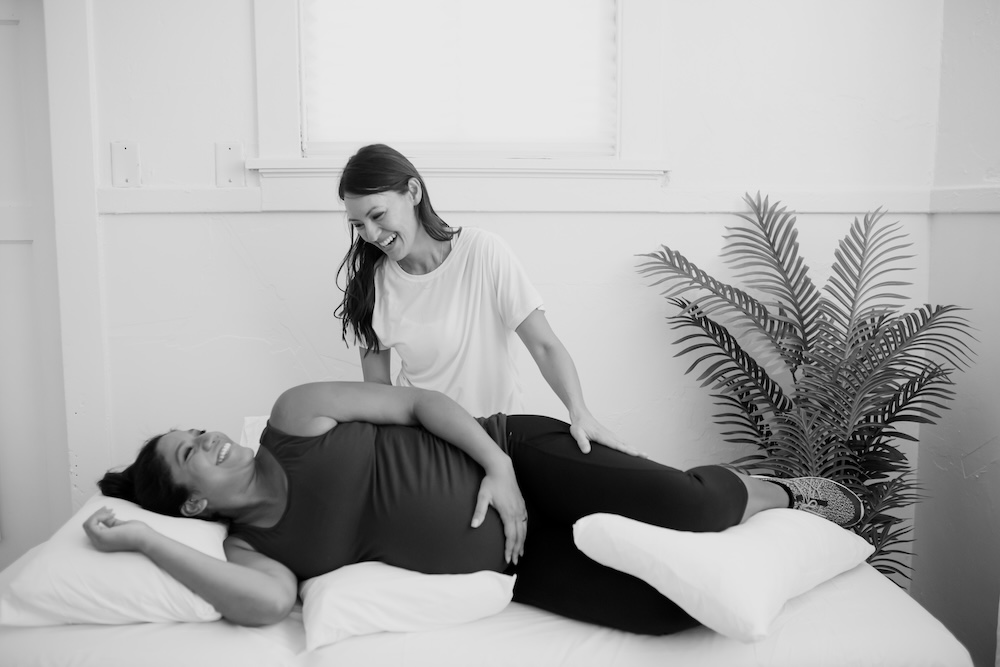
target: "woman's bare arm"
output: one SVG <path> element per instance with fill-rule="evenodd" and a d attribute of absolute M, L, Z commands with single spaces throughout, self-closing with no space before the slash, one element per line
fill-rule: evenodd
<path fill-rule="evenodd" d="M 385 349 L 377 351 L 360 348 L 361 363 L 364 382 L 370 382 L 391 385 L 391 349 Z"/>
<path fill-rule="evenodd" d="M 107 552 L 130 551 L 142 553 L 158 566 L 212 605 L 227 620 L 241 625 L 256 626 L 275 623 L 287 616 L 297 598 L 297 580 L 286 566 L 253 550 L 240 540 L 229 538 L 224 545 L 228 561 L 219 560 L 165 536 L 140 521 L 120 521 L 108 508 L 101 508 L 84 522 L 84 529 L 96 549 Z"/>
<path fill-rule="evenodd" d="M 546 381 L 567 408 L 571 425 L 570 431 L 582 452 L 589 453 L 593 441 L 632 455 L 640 455 L 637 451 L 627 445 L 594 418 L 585 403 L 577 369 L 568 351 L 552 329 L 542 311 L 536 309 L 517 327 L 516 332 L 528 350 Z"/>

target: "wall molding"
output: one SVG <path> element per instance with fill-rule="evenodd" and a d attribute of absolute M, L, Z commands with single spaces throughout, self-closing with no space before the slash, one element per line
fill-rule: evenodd
<path fill-rule="evenodd" d="M 677 187 L 671 183 L 672 172 L 660 161 L 599 158 L 534 159 L 530 160 L 454 158 L 415 160 L 416 166 L 424 177 L 437 208 L 442 212 L 697 213 L 731 213 L 746 210 L 742 200 L 746 184 L 721 184 L 708 190 Z M 238 188 L 149 186 L 124 188 L 103 187 L 96 190 L 99 214 L 168 213 L 332 212 L 344 211 L 336 192 L 346 156 L 306 158 L 248 158 L 246 168 L 257 175 L 250 187 Z M 799 213 L 860 214 L 879 207 L 893 214 L 978 213 L 1000 213 L 1000 185 L 967 187 L 842 189 L 813 190 L 762 186 L 760 191 Z"/>
<path fill-rule="evenodd" d="M 746 210 L 742 199 L 745 186 L 699 190 L 675 188 L 669 184 L 669 172 L 624 175 L 582 170 L 571 172 L 519 172 L 474 174 L 422 169 L 437 210 L 443 212 L 550 213 L 643 213 L 728 214 Z M 262 172 L 260 187 L 232 188 L 171 188 L 167 187 L 101 188 L 96 191 L 99 214 L 310 212 L 341 212 L 345 209 L 337 196 L 338 171 L 314 171 L 310 173 L 282 171 Z M 893 214 L 972 213 L 1000 213 L 1000 188 L 913 190 L 889 189 L 827 191 L 763 188 L 760 192 L 780 201 L 797 213 L 860 214 L 880 207 Z"/>
<path fill-rule="evenodd" d="M 965 186 L 934 188 L 930 194 L 930 207 L 932 213 L 995 213 L 1000 212 L 1000 184 L 989 186 Z"/>

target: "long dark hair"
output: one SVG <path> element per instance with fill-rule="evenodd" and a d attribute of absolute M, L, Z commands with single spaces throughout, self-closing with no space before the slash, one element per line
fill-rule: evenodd
<path fill-rule="evenodd" d="M 383 144 L 372 144 L 362 148 L 348 160 L 340 179 L 338 193 L 342 201 L 347 194 L 360 196 L 390 191 L 402 194 L 407 192 L 410 179 L 416 179 L 420 184 L 423 196 L 415 208 L 416 218 L 430 236 L 437 241 L 448 241 L 461 230 L 448 226 L 433 208 L 424 180 L 410 161 L 395 149 Z M 346 274 L 343 300 L 335 311 L 335 315 L 342 320 L 342 339 L 346 342 L 349 327 L 358 343 L 372 350 L 380 350 L 380 343 L 371 324 L 375 300 L 374 276 L 378 265 L 385 255 L 375 246 L 364 241 L 352 228 L 353 243 L 339 266 L 337 275 L 338 283 L 342 273 Z"/>
<path fill-rule="evenodd" d="M 135 503 L 145 509 L 161 514 L 178 517 L 182 515 L 181 508 L 189 496 L 189 490 L 182 486 L 174 483 L 169 469 L 156 447 L 164 433 L 152 437 L 144 443 L 134 462 L 122 471 L 108 471 L 97 485 L 105 496 L 119 498 Z"/>

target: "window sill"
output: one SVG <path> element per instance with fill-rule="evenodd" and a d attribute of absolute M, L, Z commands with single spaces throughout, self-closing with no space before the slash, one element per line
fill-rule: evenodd
<path fill-rule="evenodd" d="M 663 209 L 670 170 L 652 161 L 628 161 L 601 159 L 512 159 L 430 158 L 413 162 L 426 181 L 437 207 L 450 211 L 655 211 Z M 258 171 L 260 178 L 262 211 L 344 210 L 336 192 L 345 157 L 287 158 L 256 158 L 247 160 L 247 169 Z"/>

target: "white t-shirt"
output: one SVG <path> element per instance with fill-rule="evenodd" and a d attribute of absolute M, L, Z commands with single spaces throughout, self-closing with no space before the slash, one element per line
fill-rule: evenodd
<path fill-rule="evenodd" d="M 512 346 L 519 345 L 515 330 L 529 314 L 544 306 L 541 297 L 508 247 L 498 236 L 480 229 L 464 227 L 452 240 L 452 250 L 441 265 L 426 275 L 410 275 L 386 257 L 375 274 L 375 302 L 372 324 L 381 344 L 399 355 L 401 367 L 395 384 L 442 391 L 475 416 L 486 416 L 499 412 L 511 414 L 522 412 L 520 389 Z"/>

